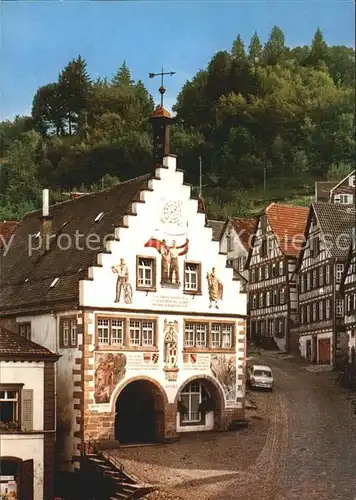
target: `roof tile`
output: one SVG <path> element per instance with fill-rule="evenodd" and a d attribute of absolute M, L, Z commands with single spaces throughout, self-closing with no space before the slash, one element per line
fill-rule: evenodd
<path fill-rule="evenodd" d="M 59 356 L 46 348 L 23 337 L 8 330 L 0 325 L 0 359 L 11 359 L 36 358 L 40 359 L 44 357 L 49 358 L 58 359 Z"/>

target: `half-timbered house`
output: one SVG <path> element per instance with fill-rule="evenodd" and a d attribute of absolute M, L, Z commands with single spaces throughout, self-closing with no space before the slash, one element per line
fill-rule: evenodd
<path fill-rule="evenodd" d="M 340 288 L 350 242 L 350 233 L 355 221 L 355 210 L 353 206 L 345 206 L 328 203 L 313 203 L 310 208 L 305 233 L 305 246 L 300 255 L 297 269 L 298 275 L 299 339 L 301 355 L 316 363 L 325 364 L 334 364 L 342 357 L 345 350 L 345 337 L 343 333 L 344 311 L 344 300 Z"/>
<path fill-rule="evenodd" d="M 344 272 L 341 283 L 341 290 L 344 295 L 345 311 L 345 328 L 348 338 L 348 358 L 349 362 L 356 363 L 356 230 L 354 227 L 352 234 L 349 252 Z"/>
<path fill-rule="evenodd" d="M 246 296 L 231 269 L 226 267 L 226 255 L 219 253 L 219 245 L 197 199 L 191 196 L 191 186 L 184 183 L 183 172 L 176 168 L 176 157 L 169 151 L 169 129 L 172 119 L 164 109 L 158 107 L 152 118 L 157 163 L 151 173 L 104 190 L 48 207 L 48 191 L 44 192 L 43 212 L 28 213 L 18 228 L 9 253 L 3 257 L 1 307 L 2 321 L 17 327 L 33 340 L 61 354 L 57 367 L 58 421 L 58 447 L 61 451 L 61 467 L 70 470 L 78 466 L 88 440 L 131 442 L 171 439 L 187 431 L 227 430 L 234 420 L 244 418 L 244 390 Z"/>
<path fill-rule="evenodd" d="M 297 301 L 296 278 L 294 274 L 297 259 L 303 242 L 303 238 L 308 209 L 301 207 L 271 203 L 257 219 L 255 230 L 255 234 L 246 265 L 249 271 L 248 297 L 249 307 L 249 327 L 252 339 L 259 343 L 276 344 L 281 350 L 297 350 L 297 341 L 291 337 L 290 332 L 295 323 L 297 315 Z"/>

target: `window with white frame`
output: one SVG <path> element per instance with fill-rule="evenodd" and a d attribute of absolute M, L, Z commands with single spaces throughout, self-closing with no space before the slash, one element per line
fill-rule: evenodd
<path fill-rule="evenodd" d="M 317 287 L 317 270 L 313 270 L 312 273 L 312 287 L 315 288 Z"/>
<path fill-rule="evenodd" d="M 350 183 L 348 184 L 352 187 L 356 187 L 356 175 L 352 175 L 350 178 Z"/>
<path fill-rule="evenodd" d="M 156 279 L 155 274 L 155 259 L 146 257 L 137 257 L 137 288 L 154 288 Z"/>
<path fill-rule="evenodd" d="M 265 267 L 265 279 L 269 279 L 271 277 L 270 274 L 270 266 L 268 263 Z"/>
<path fill-rule="evenodd" d="M 339 263 L 337 264 L 336 265 L 336 283 L 340 283 L 341 281 L 344 270 L 344 264 Z"/>
<path fill-rule="evenodd" d="M 252 270 L 251 268 L 251 281 L 253 284 L 256 280 L 256 271 L 254 267 Z"/>
<path fill-rule="evenodd" d="M 31 322 L 20 322 L 22 323 L 18 323 L 18 329 L 19 335 L 27 339 L 27 340 L 31 340 Z"/>
<path fill-rule="evenodd" d="M 344 315 L 344 300 L 342 299 L 337 299 L 336 302 L 336 317 L 343 317 Z"/>
<path fill-rule="evenodd" d="M 275 289 L 273 291 L 273 305 L 277 305 L 278 303 L 278 291 L 279 290 Z"/>
<path fill-rule="evenodd" d="M 319 304 L 319 320 L 323 320 L 324 318 L 324 308 L 323 301 L 320 301 Z"/>
<path fill-rule="evenodd" d="M 338 194 L 340 195 L 335 195 L 334 199 L 335 203 L 344 204 L 352 204 L 353 197 L 351 196 L 353 195 L 345 194 Z"/>
<path fill-rule="evenodd" d="M 262 281 L 263 279 L 263 267 L 261 267 L 263 266 L 259 267 L 258 271 L 259 275 L 259 281 Z"/>
<path fill-rule="evenodd" d="M 305 275 L 302 275 L 300 278 L 300 287 L 301 293 L 304 293 L 305 291 L 305 283 L 306 285 Z"/>
<path fill-rule="evenodd" d="M 252 309 L 256 309 L 257 307 L 257 296 L 254 294 L 252 297 Z"/>
<path fill-rule="evenodd" d="M 325 283 L 328 284 L 330 283 L 330 267 L 331 266 L 327 265 L 325 267 Z"/>
<path fill-rule="evenodd" d="M 214 324 L 214 322 L 211 326 L 211 347 L 214 348 L 220 348 L 221 346 L 221 325 L 219 324 Z"/>
<path fill-rule="evenodd" d="M 16 423 L 19 427 L 20 423 L 19 405 L 20 403 L 20 392 L 19 388 L 13 388 L 9 386 L 8 388 L 0 388 L 0 421 L 7 423 Z"/>
<path fill-rule="evenodd" d="M 266 306 L 270 306 L 271 304 L 271 292 L 268 290 L 266 293 Z"/>
<path fill-rule="evenodd" d="M 184 291 L 200 291 L 200 263 L 184 262 Z"/>
<path fill-rule="evenodd" d="M 306 306 L 306 318 L 308 324 L 311 320 L 311 306 L 312 305 L 308 304 Z"/>
<path fill-rule="evenodd" d="M 117 319 L 113 318 L 112 320 L 111 318 L 111 344 L 114 345 L 124 345 L 124 339 L 125 323 L 123 319 Z"/>
<path fill-rule="evenodd" d="M 196 347 L 206 347 L 207 343 L 207 324 L 196 324 L 195 339 L 196 337 Z"/>
<path fill-rule="evenodd" d="M 276 277 L 277 275 L 277 265 L 278 264 L 274 263 L 272 265 L 272 277 Z"/>
<path fill-rule="evenodd" d="M 303 324 L 305 320 L 305 310 L 304 306 L 301 306 L 300 309 L 300 323 Z"/>
<path fill-rule="evenodd" d="M 230 324 L 221 324 L 221 336 L 222 338 L 221 347 L 227 349 L 232 347 L 232 340 L 233 326 Z"/>
<path fill-rule="evenodd" d="M 71 348 L 77 346 L 77 321 L 75 317 L 64 317 L 60 319 L 60 327 L 59 331 L 60 335 L 59 342 L 61 348 Z"/>
<path fill-rule="evenodd" d="M 328 298 L 325 302 L 325 317 L 326 319 L 330 319 L 331 315 L 331 304 L 329 299 Z"/>
<path fill-rule="evenodd" d="M 200 381 L 193 381 L 183 388 L 180 397 L 180 401 L 185 411 L 181 411 L 181 423 L 185 424 L 202 423 L 202 414 L 199 410 L 200 405 L 203 401 L 208 399 L 209 395 L 203 386 Z"/>
<path fill-rule="evenodd" d="M 324 284 L 324 271 L 323 267 L 320 267 L 319 270 L 319 287 L 322 287 Z"/>
<path fill-rule="evenodd" d="M 268 253 L 271 254 L 272 254 L 274 247 L 274 240 L 272 236 L 269 236 L 268 239 Z"/>
<path fill-rule="evenodd" d="M 280 304 L 285 304 L 285 289 L 283 286 L 280 290 Z"/>
<path fill-rule="evenodd" d="M 133 319 L 129 319 L 129 344 L 132 346 L 154 346 L 154 338 L 155 324 L 153 320 Z"/>
<path fill-rule="evenodd" d="M 279 318 L 278 321 L 278 333 L 280 334 L 284 333 L 284 318 Z"/>
<path fill-rule="evenodd" d="M 268 332 L 270 337 L 272 337 L 274 334 L 274 320 L 272 319 L 270 320 L 268 320 Z"/>
<path fill-rule="evenodd" d="M 283 276 L 284 274 L 284 263 L 285 262 L 281 261 L 279 263 L 279 276 Z"/>
<path fill-rule="evenodd" d="M 317 304 L 314 302 L 312 305 L 312 321 L 316 321 L 317 319 Z"/>
<path fill-rule="evenodd" d="M 311 276 L 310 272 L 307 272 L 306 277 L 307 275 L 307 286 L 306 288 L 308 292 L 311 288 Z"/>
<path fill-rule="evenodd" d="M 260 325 L 260 331 L 262 336 L 264 336 L 266 331 L 265 322 L 264 320 L 261 320 Z"/>
<path fill-rule="evenodd" d="M 97 323 L 98 339 L 98 343 L 101 344 L 109 344 L 110 342 L 110 338 L 109 331 L 110 333 L 109 323 L 109 319 L 107 318 L 98 318 Z"/>
<path fill-rule="evenodd" d="M 233 251 L 234 246 L 233 245 L 233 237 L 231 231 L 228 231 L 230 232 L 226 235 L 227 245 L 227 252 L 229 252 Z"/>
<path fill-rule="evenodd" d="M 260 308 L 264 306 L 264 293 L 262 292 L 260 292 L 259 297 L 259 306 Z"/>

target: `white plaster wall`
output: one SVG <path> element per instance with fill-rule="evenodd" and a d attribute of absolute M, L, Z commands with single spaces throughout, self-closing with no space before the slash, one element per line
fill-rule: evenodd
<path fill-rule="evenodd" d="M 61 455 L 61 459 L 63 463 L 71 464 L 72 456 L 75 455 L 74 448 L 74 433 L 76 430 L 76 415 L 73 406 L 73 398 L 74 382 L 76 379 L 73 375 L 72 370 L 79 367 L 75 362 L 76 358 L 81 357 L 81 351 L 77 349 L 82 342 L 82 335 L 78 334 L 78 347 L 62 348 L 59 347 L 59 326 L 60 318 L 67 316 L 76 317 L 78 312 L 75 309 L 61 313 L 17 317 L 17 322 L 31 322 L 31 340 L 47 348 L 61 356 L 55 365 L 56 381 L 56 388 L 57 416 L 57 436 L 60 441 Z M 66 436 L 65 438 L 60 436 L 62 433 Z"/>
<path fill-rule="evenodd" d="M 44 498 L 43 494 L 44 464 L 44 454 L 43 435 L 29 434 L 24 435 L 18 434 L 0 434 L 0 448 L 2 457 L 10 456 L 19 458 L 23 460 L 28 460 L 33 459 L 34 463 L 34 500 L 49 500 Z"/>
<path fill-rule="evenodd" d="M 307 342 L 309 339 L 312 343 L 312 335 L 306 335 L 299 338 L 299 343 L 300 353 L 303 358 L 306 358 L 307 356 Z"/>
<path fill-rule="evenodd" d="M 157 365 L 151 364 L 148 366 L 143 360 L 140 367 L 136 362 L 133 364 L 129 363 L 133 356 L 143 356 L 143 352 L 133 351 L 119 351 L 127 354 L 127 362 L 125 376 L 120 381 L 112 393 L 110 403 L 98 404 L 91 405 L 91 409 L 99 412 L 115 411 L 115 406 L 118 395 L 125 384 L 136 376 L 146 377 L 155 380 L 160 384 L 167 395 L 169 402 L 173 403 L 178 392 L 191 377 L 201 377 L 208 374 L 225 393 L 223 389 L 212 373 L 210 366 L 210 362 L 213 352 L 201 353 L 197 353 L 198 359 L 196 365 L 183 363 L 183 348 L 184 316 L 169 316 L 161 315 L 157 315 L 157 328 L 159 352 L 159 359 Z M 163 357 L 164 347 L 164 320 L 178 321 L 178 356 L 177 365 L 179 369 L 177 376 L 177 380 L 173 382 L 166 380 L 164 369 L 164 361 Z M 245 364 L 245 353 L 240 352 L 236 352 L 236 375 L 243 375 Z M 228 322 L 235 322 L 236 336 L 236 340 L 245 339 L 245 334 L 240 331 L 244 328 L 237 323 L 240 323 L 232 318 L 223 318 Z M 237 389 L 237 397 L 242 398 L 245 394 L 245 388 L 242 381 L 238 381 L 236 385 Z M 94 385 L 95 367 L 93 363 L 92 369 L 89 373 L 94 378 L 91 384 L 92 390 L 87 397 L 94 399 Z M 95 318 L 93 313 L 92 321 L 88 326 L 88 333 L 95 335 Z M 117 351 L 112 351 L 108 345 L 107 350 L 101 350 L 96 352 L 94 356 L 99 357 L 106 352 L 119 352 Z M 242 408 L 242 402 L 228 403 L 229 407 Z M 144 318 L 146 317 L 138 314 L 130 314 L 130 318 Z M 205 318 L 194 317 L 193 321 L 198 321 Z M 120 317 L 120 315 L 114 315 L 111 317 Z M 95 313 L 100 315 L 100 310 Z M 232 355 L 228 351 L 226 355 Z M 226 399 L 223 404 L 226 406 Z M 241 344 L 236 344 L 241 348 Z"/>
<path fill-rule="evenodd" d="M 219 255 L 219 242 L 212 240 L 212 228 L 205 228 L 205 215 L 197 212 L 197 200 L 190 200 L 190 187 L 182 185 L 183 173 L 175 171 L 175 158 L 168 157 L 169 169 L 158 168 L 157 173 L 162 180 L 151 180 L 153 191 L 141 193 L 145 203 L 133 205 L 138 216 L 127 216 L 127 223 L 129 227 L 116 229 L 116 233 L 120 240 L 107 242 L 112 254 L 100 254 L 98 260 L 103 267 L 91 267 L 88 274 L 94 281 L 81 281 L 80 286 L 80 304 L 84 306 L 133 308 L 144 310 L 160 310 L 165 307 L 182 311 L 207 311 L 209 307 L 208 289 L 206 274 L 215 266 L 217 276 L 224 285 L 223 299 L 219 305 L 219 312 L 246 315 L 246 294 L 240 292 L 240 282 L 232 280 L 234 271 L 226 267 L 226 255 Z M 156 249 L 143 247 L 152 236 L 161 239 L 166 238 L 169 245 L 175 239 L 178 247 L 189 237 L 189 250 L 187 255 L 179 258 L 180 280 L 183 284 L 183 260 L 202 262 L 202 295 L 183 295 L 182 285 L 179 289 L 162 288 L 160 284 L 161 258 Z M 166 236 L 161 232 L 162 226 L 160 219 L 164 203 L 171 200 L 181 201 L 184 207 L 185 217 L 188 222 L 185 233 L 180 236 Z M 157 292 L 136 291 L 136 255 L 143 255 L 157 258 Z M 133 304 L 125 304 L 123 300 L 117 305 L 115 301 L 116 275 L 112 272 L 111 266 L 119 264 L 120 258 L 124 258 L 129 268 L 129 280 L 133 289 Z M 157 303 L 157 297 L 167 303 L 167 298 L 175 299 L 175 304 L 163 306 Z"/>
<path fill-rule="evenodd" d="M 24 384 L 23 389 L 33 389 L 33 430 L 43 430 L 43 412 L 44 390 L 44 366 L 43 362 L 12 362 L 0 361 L 0 384 Z"/>
<path fill-rule="evenodd" d="M 191 425 L 187 426 L 187 425 L 184 426 L 180 425 L 180 416 L 178 412 L 177 414 L 177 421 L 176 419 L 177 425 L 177 431 L 178 433 L 187 432 L 192 432 L 209 431 L 214 430 L 214 412 L 212 411 L 207 413 L 205 419 L 205 425 Z"/>

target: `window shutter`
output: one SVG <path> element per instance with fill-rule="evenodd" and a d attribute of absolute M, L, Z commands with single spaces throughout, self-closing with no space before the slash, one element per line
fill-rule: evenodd
<path fill-rule="evenodd" d="M 33 389 L 24 389 L 22 392 L 22 424 L 21 426 L 23 430 L 29 430 L 27 431 L 33 430 Z"/>
<path fill-rule="evenodd" d="M 22 462 L 21 473 L 21 497 L 24 500 L 34 500 L 34 464 L 32 459 L 28 460 Z"/>

